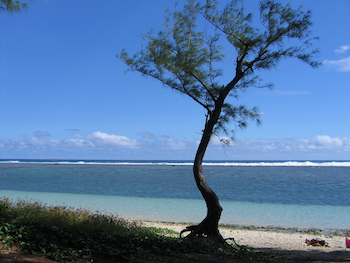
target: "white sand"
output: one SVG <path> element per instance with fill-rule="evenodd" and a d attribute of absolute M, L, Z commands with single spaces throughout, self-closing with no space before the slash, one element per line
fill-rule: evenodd
<path fill-rule="evenodd" d="M 344 236 L 334 236 L 318 235 L 303 233 L 287 233 L 274 231 L 252 230 L 247 230 L 235 229 L 227 227 L 220 227 L 220 232 L 224 238 L 234 238 L 237 244 L 241 245 L 245 245 L 253 248 L 257 251 L 273 251 L 278 252 L 280 251 L 294 254 L 300 256 L 300 255 L 309 256 L 310 254 L 320 256 L 324 259 L 328 257 L 333 260 L 338 256 L 342 260 L 350 260 L 350 248 L 346 248 Z M 162 228 L 173 230 L 179 232 L 184 229 L 187 225 L 170 223 L 150 222 L 143 222 L 143 226 Z M 311 240 L 318 238 L 327 242 L 328 242 L 328 247 L 318 247 L 306 245 L 305 240 L 307 239 Z"/>

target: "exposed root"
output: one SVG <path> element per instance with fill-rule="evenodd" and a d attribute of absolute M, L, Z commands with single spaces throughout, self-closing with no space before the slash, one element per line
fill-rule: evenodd
<path fill-rule="evenodd" d="M 180 232 L 180 238 L 182 238 L 183 233 L 189 232 L 191 233 L 184 237 L 185 238 L 205 238 L 209 241 L 213 242 L 219 245 L 222 245 L 228 249 L 231 249 L 235 251 L 248 252 L 248 247 L 237 244 L 234 238 L 228 238 L 224 239 L 217 228 L 205 228 L 205 224 L 201 223 L 202 224 L 196 225 L 188 226 Z M 231 244 L 226 241 L 230 241 L 229 240 L 233 242 L 235 244 Z"/>
<path fill-rule="evenodd" d="M 186 237 L 187 238 L 200 237 L 204 237 L 209 239 L 217 243 L 225 244 L 226 242 L 222 236 L 217 228 L 209 227 L 205 224 L 205 221 L 204 221 L 198 225 L 194 225 L 186 227 L 185 229 L 180 232 L 180 238 L 182 238 L 183 233 L 190 232 Z"/>
<path fill-rule="evenodd" d="M 198 225 L 191 225 L 193 226 L 188 226 L 180 232 L 180 238 L 182 238 L 182 234 L 188 232 L 192 232 L 189 235 L 193 236 L 197 234 L 194 233 L 199 231 L 195 230 L 198 228 Z"/>

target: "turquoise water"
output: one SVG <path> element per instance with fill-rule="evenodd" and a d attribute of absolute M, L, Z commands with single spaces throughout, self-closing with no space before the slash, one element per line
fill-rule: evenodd
<path fill-rule="evenodd" d="M 63 205 L 68 207 L 81 208 L 86 208 L 93 211 L 110 214 L 115 214 L 129 219 L 138 220 L 176 222 L 191 222 L 196 223 L 201 221 L 205 216 L 206 210 L 204 201 L 193 199 L 153 198 L 128 197 L 78 194 L 51 193 L 41 192 L 27 192 L 0 190 L 0 196 L 6 196 L 13 200 L 20 199 L 39 201 L 49 205 Z M 297 205 L 288 205 L 265 203 L 239 202 L 235 202 L 221 201 L 224 211 L 220 223 L 229 224 L 265 226 L 296 227 L 303 228 L 338 229 L 350 229 L 350 207 L 342 206 Z"/>
<path fill-rule="evenodd" d="M 4 197 L 37 200 L 50 205 L 63 205 L 116 214 L 130 219 L 179 222 L 199 222 L 205 217 L 206 211 L 205 204 L 195 186 L 190 163 L 180 162 L 125 162 L 121 163 L 101 162 L 57 162 L 28 162 L 16 162 L 2 161 L 0 165 L 0 197 Z M 300 162 L 275 162 L 265 163 L 242 162 L 238 164 L 217 162 L 207 163 L 204 169 L 208 182 L 217 193 L 224 209 L 220 223 L 262 226 L 273 226 L 330 229 L 350 229 L 350 201 L 346 198 L 349 192 L 350 167 L 347 162 L 318 162 L 314 163 Z"/>

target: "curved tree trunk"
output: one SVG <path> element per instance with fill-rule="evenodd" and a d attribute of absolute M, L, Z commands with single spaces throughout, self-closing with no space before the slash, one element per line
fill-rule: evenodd
<path fill-rule="evenodd" d="M 180 237 L 183 232 L 190 231 L 189 237 L 206 235 L 208 237 L 223 243 L 224 240 L 219 232 L 218 227 L 219 222 L 223 209 L 221 206 L 218 198 L 214 191 L 210 188 L 203 173 L 202 165 L 204 156 L 214 130 L 214 128 L 219 119 L 224 102 L 227 96 L 231 90 L 243 76 L 242 69 L 242 60 L 237 65 L 236 74 L 235 78 L 225 87 L 218 98 L 215 102 L 215 109 L 209 114 L 209 118 L 205 126 L 200 143 L 198 147 L 193 166 L 193 172 L 196 183 L 207 205 L 207 214 L 203 221 L 198 225 L 188 227 L 180 233 Z"/>
<path fill-rule="evenodd" d="M 194 162 L 193 168 L 193 172 L 194 176 L 197 186 L 201 193 L 206 203 L 207 207 L 207 215 L 203 221 L 198 225 L 188 227 L 180 233 L 190 231 L 189 237 L 194 236 L 200 236 L 205 235 L 215 240 L 224 241 L 218 230 L 218 225 L 221 215 L 223 209 L 220 204 L 217 196 L 213 190 L 209 186 L 204 176 L 202 166 L 204 156 L 215 126 L 220 115 L 221 107 L 219 107 L 211 113 L 208 121 L 205 126 L 200 144 L 199 144 Z"/>

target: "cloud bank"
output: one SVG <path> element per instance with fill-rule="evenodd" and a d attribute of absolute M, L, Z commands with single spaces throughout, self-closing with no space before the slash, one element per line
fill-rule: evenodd
<path fill-rule="evenodd" d="M 67 158 L 65 154 L 69 153 L 69 158 L 74 158 L 78 159 L 83 158 L 99 159 L 103 158 L 112 159 L 186 159 L 193 159 L 195 153 L 198 145 L 198 141 L 191 141 L 183 139 L 172 138 L 165 135 L 157 136 L 151 133 L 143 133 L 136 138 L 129 138 L 126 136 L 113 134 L 97 131 L 87 135 L 78 134 L 72 135 L 75 138 L 57 139 L 46 138 L 48 136 L 41 136 L 26 138 L 19 140 L 0 140 L 0 158 L 4 159 L 13 158 L 44 158 L 47 156 L 64 159 Z M 340 160 L 349 159 L 350 153 L 350 137 L 333 137 L 326 135 L 317 135 L 309 138 L 289 138 L 277 140 L 238 140 L 232 141 L 227 137 L 213 137 L 206 155 L 207 159 L 227 159 L 236 160 L 240 159 L 253 160 L 264 160 L 268 159 L 275 160 L 285 159 L 293 160 L 300 159 Z M 230 141 L 231 145 L 227 146 L 223 145 L 220 140 Z M 42 135 L 47 134 L 43 132 Z"/>
<path fill-rule="evenodd" d="M 128 137 L 124 136 L 117 135 L 113 135 L 101 132 L 97 131 L 99 132 L 94 132 L 86 137 L 91 143 L 92 145 L 106 147 L 118 147 L 137 148 L 139 143 L 135 140 L 129 139 Z"/>

